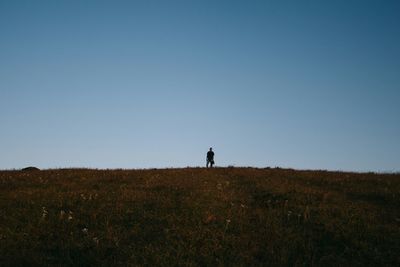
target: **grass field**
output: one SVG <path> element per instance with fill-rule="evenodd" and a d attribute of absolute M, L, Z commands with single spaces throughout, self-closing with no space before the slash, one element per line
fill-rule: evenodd
<path fill-rule="evenodd" d="M 139 170 L 102 170 L 76 169 L 33 171 L 0 171 L 0 266 L 240 266 L 400 266 L 400 174 L 353 173 L 316 171 L 299 171 L 287 169 L 223 168 L 208 169 L 200 168 Z"/>

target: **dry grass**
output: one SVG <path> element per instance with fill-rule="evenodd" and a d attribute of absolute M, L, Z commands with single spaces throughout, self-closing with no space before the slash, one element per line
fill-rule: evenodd
<path fill-rule="evenodd" d="M 20 171 L 0 171 L 0 266 L 92 266 L 267 266 L 400 266 L 400 175 L 378 174 L 364 174 L 317 171 L 300 171 L 281 169 L 225 168 L 207 169 L 198 168 L 153 170 L 99 170 L 71 169 L 24 172 Z"/>

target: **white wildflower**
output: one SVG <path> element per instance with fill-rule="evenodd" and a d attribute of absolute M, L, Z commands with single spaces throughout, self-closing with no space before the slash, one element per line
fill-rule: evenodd
<path fill-rule="evenodd" d="M 292 211 L 289 210 L 287 215 L 288 217 L 288 218 L 292 215 Z"/>
<path fill-rule="evenodd" d="M 69 221 L 73 219 L 73 215 L 72 217 L 73 213 L 72 211 L 69 211 L 68 218 Z"/>
<path fill-rule="evenodd" d="M 47 209 L 45 208 L 47 207 L 42 207 L 42 219 L 45 219 L 47 217 L 48 213 Z"/>

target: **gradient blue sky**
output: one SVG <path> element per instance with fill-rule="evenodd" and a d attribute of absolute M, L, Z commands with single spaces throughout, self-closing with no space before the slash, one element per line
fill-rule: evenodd
<path fill-rule="evenodd" d="M 277 166 L 294 168 L 366 171 L 400 171 L 400 1 L 203 1 L 38 1 L 0 0 L 0 169 L 19 168 L 32 165 L 42 168 L 72 167 L 133 168 L 203 166 L 208 148 L 212 146 L 216 153 L 216 163 L 220 166 Z"/>

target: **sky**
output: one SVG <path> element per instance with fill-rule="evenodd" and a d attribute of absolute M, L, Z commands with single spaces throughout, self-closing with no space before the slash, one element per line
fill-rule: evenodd
<path fill-rule="evenodd" d="M 206 151 L 213 146 L 217 166 L 279 167 L 302 169 L 326 169 L 330 170 L 396 172 L 400 170 L 400 2 L 372 0 L 318 1 L 237 1 L 233 0 L 131 1 L 40 1 L 0 0 L 0 170 L 35 166 L 42 168 L 86 167 L 91 168 L 151 168 L 205 166 Z"/>

